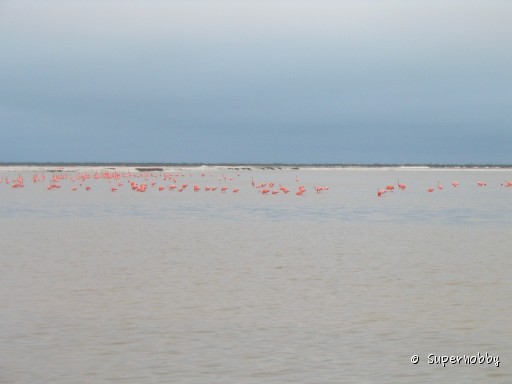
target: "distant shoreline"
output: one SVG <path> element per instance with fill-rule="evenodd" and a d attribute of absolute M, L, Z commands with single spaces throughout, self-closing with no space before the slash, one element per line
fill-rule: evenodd
<path fill-rule="evenodd" d="M 100 168 L 104 170 L 129 170 L 135 172 L 161 172 L 181 170 L 232 170 L 239 171 L 244 170 L 248 171 L 269 170 L 334 170 L 381 169 L 414 170 L 444 169 L 451 170 L 483 170 L 487 169 L 492 170 L 508 170 L 512 169 L 512 164 L 342 164 L 306 164 L 284 163 L 152 163 L 146 163 L 138 162 L 134 163 L 124 162 L 100 163 L 86 162 L 82 163 L 64 162 L 0 162 L 0 171 L 17 170 L 56 172 L 77 171 L 81 169 L 95 169 Z"/>
<path fill-rule="evenodd" d="M 188 167 L 213 166 L 220 166 L 225 167 L 229 166 L 258 168 L 259 167 L 271 167 L 276 168 L 283 167 L 285 168 L 298 167 L 302 168 L 307 167 L 324 167 L 328 168 L 335 167 L 352 167 L 377 168 L 381 167 L 434 168 L 512 168 L 512 164 L 476 163 L 469 163 L 465 164 L 451 163 L 444 164 L 440 163 L 221 163 L 199 163 L 195 162 L 187 163 L 143 162 L 0 162 L 0 167 L 3 166 L 125 166 L 132 167 L 136 166 L 147 167 L 175 167 L 179 166 Z"/>

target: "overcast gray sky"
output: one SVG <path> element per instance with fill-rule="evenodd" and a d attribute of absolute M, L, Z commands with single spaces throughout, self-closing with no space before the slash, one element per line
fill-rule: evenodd
<path fill-rule="evenodd" d="M 0 0 L 0 161 L 185 162 L 388 163 L 512 163 L 512 1 L 358 0 L 296 0 L 52 1 Z"/>

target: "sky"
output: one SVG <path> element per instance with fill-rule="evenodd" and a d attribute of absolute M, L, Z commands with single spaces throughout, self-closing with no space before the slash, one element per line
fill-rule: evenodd
<path fill-rule="evenodd" d="M 121 0 L 0 0 L 0 162 L 120 162 L 225 163 L 480 164 L 512 164 L 512 2 L 507 0 L 197 0 L 140 1 Z"/>

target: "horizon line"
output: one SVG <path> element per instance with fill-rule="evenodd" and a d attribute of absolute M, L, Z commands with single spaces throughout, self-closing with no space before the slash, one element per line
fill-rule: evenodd
<path fill-rule="evenodd" d="M 453 167 L 472 168 L 490 167 L 495 168 L 511 168 L 512 164 L 500 163 L 374 163 L 323 163 L 319 162 L 313 163 L 296 163 L 244 162 L 155 162 L 151 161 L 145 162 L 125 162 L 121 161 L 107 162 L 71 162 L 67 161 L 59 162 L 50 161 L 34 162 L 0 162 L 0 166 L 34 165 L 49 166 L 57 165 L 62 166 L 89 165 L 94 166 L 188 166 L 272 166 L 277 167 L 281 166 L 286 167 L 332 167 L 336 166 L 341 167 L 417 167 L 421 166 L 435 168 Z"/>

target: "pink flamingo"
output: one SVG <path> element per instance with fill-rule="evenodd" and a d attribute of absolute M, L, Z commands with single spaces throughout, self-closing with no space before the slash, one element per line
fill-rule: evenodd
<path fill-rule="evenodd" d="M 305 188 L 303 187 L 305 186 L 299 186 L 298 191 L 296 193 L 297 196 L 302 196 L 304 192 L 306 192 Z"/>

